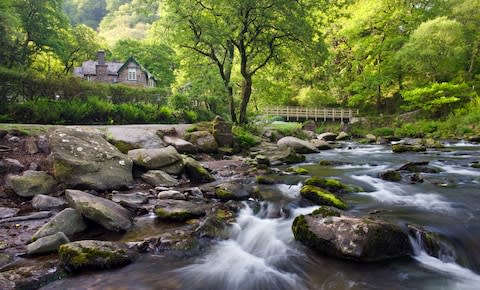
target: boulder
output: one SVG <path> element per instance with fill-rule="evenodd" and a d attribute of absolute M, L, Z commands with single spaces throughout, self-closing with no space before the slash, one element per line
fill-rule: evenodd
<path fill-rule="evenodd" d="M 302 130 L 302 134 L 305 136 L 306 136 L 307 139 L 315 139 L 317 138 L 317 134 L 311 131 L 306 130 Z"/>
<path fill-rule="evenodd" d="M 65 244 L 70 242 L 66 235 L 62 232 L 58 232 L 58 233 L 40 238 L 37 240 L 27 245 L 27 254 L 31 255 L 38 254 L 43 254 L 52 252 L 56 252 L 61 245 Z"/>
<path fill-rule="evenodd" d="M 365 139 L 369 142 L 367 143 L 375 143 L 377 139 L 378 138 L 374 135 L 372 134 L 369 134 L 365 135 Z"/>
<path fill-rule="evenodd" d="M 347 207 L 343 200 L 327 190 L 322 188 L 310 185 L 304 185 L 300 191 L 301 196 L 319 205 L 326 205 L 335 207 L 341 209 L 346 209 Z"/>
<path fill-rule="evenodd" d="M 181 156 L 180 155 L 173 146 L 169 146 L 165 148 L 155 149 L 138 149 L 132 150 L 128 152 L 128 156 L 133 160 L 134 164 L 138 165 L 147 169 L 161 169 L 166 166 L 173 164 L 181 160 Z"/>
<path fill-rule="evenodd" d="M 32 240 L 38 239 L 42 237 L 49 236 L 55 234 L 59 232 L 63 232 L 66 236 L 71 237 L 77 233 L 84 231 L 87 227 L 81 215 L 77 210 L 71 208 L 67 208 L 60 212 L 44 225 L 33 235 Z"/>
<path fill-rule="evenodd" d="M 120 194 L 122 193 L 113 194 L 111 199 L 115 202 L 120 204 L 123 202 L 130 204 L 137 204 L 135 205 L 146 204 L 148 201 L 148 197 L 144 194 L 139 193 L 137 192 L 138 193 Z"/>
<path fill-rule="evenodd" d="M 399 144 L 396 144 L 392 145 L 392 151 L 395 153 L 414 152 L 424 152 L 426 151 L 426 147 L 423 145 L 418 144 L 418 145 Z"/>
<path fill-rule="evenodd" d="M 350 138 L 350 135 L 348 133 L 341 131 L 343 132 L 340 132 L 336 138 L 337 141 L 345 140 Z"/>
<path fill-rule="evenodd" d="M 215 187 L 215 196 L 219 199 L 224 201 L 233 200 L 245 200 L 249 198 L 251 194 L 250 188 L 244 186 L 242 181 L 238 181 L 227 182 L 220 184 Z"/>
<path fill-rule="evenodd" d="M 312 120 L 309 120 L 305 121 L 302 125 L 302 129 L 308 131 L 315 132 L 315 131 L 317 127 L 316 122 Z"/>
<path fill-rule="evenodd" d="M 397 171 L 406 171 L 414 173 L 440 173 L 442 170 L 440 168 L 432 167 L 434 166 L 429 166 L 429 161 L 421 161 L 419 162 L 409 162 L 403 165 L 399 168 L 398 167 Z"/>
<path fill-rule="evenodd" d="M 63 209 L 67 207 L 67 203 L 64 199 L 49 196 L 47 195 L 39 194 L 34 196 L 32 200 L 32 207 L 38 210 L 59 210 Z"/>
<path fill-rule="evenodd" d="M 151 185 L 155 187 L 158 186 L 163 186 L 170 187 L 177 186 L 179 182 L 174 178 L 165 172 L 161 170 L 151 170 L 141 175 L 141 178 L 146 182 Z"/>
<path fill-rule="evenodd" d="M 338 180 L 330 178 L 329 178 L 312 177 L 305 180 L 304 185 L 309 185 L 319 187 L 325 189 L 330 192 L 336 194 L 343 194 L 362 191 L 363 189 L 359 187 L 344 184 Z"/>
<path fill-rule="evenodd" d="M 329 132 L 324 132 L 326 133 L 319 134 L 317 137 L 318 139 L 326 141 L 335 141 L 337 137 L 337 134 Z"/>
<path fill-rule="evenodd" d="M 11 173 L 19 173 L 23 171 L 24 169 L 24 167 L 18 160 L 10 158 L 2 158 L 0 161 L 0 174 Z"/>
<path fill-rule="evenodd" d="M 273 178 L 266 176 L 262 175 L 258 175 L 257 177 L 256 175 L 256 182 L 259 184 L 270 185 L 275 184 L 275 180 Z"/>
<path fill-rule="evenodd" d="M 25 141 L 24 148 L 26 152 L 32 155 L 37 153 L 39 152 L 39 148 L 38 148 L 34 138 L 32 137 L 25 139 Z"/>
<path fill-rule="evenodd" d="M 21 209 L 15 208 L 0 207 L 0 219 L 9 218 L 15 216 L 20 210 Z"/>
<path fill-rule="evenodd" d="M 179 161 L 172 164 L 161 168 L 161 170 L 171 175 L 175 175 L 177 176 L 183 173 L 184 171 L 185 165 L 182 159 Z"/>
<path fill-rule="evenodd" d="M 35 171 L 27 170 L 21 175 L 9 175 L 7 178 L 7 183 L 16 194 L 23 197 L 30 197 L 39 194 L 47 194 L 51 192 L 55 189 L 56 183 L 55 179 L 47 173 L 42 171 Z"/>
<path fill-rule="evenodd" d="M 100 241 L 90 240 L 83 240 L 62 245 L 59 249 L 59 256 L 62 266 L 69 271 L 74 271 L 84 269 L 108 269 L 126 265 L 132 262 L 135 256 L 129 250 L 126 244 L 117 242 Z"/>
<path fill-rule="evenodd" d="M 154 208 L 154 212 L 159 219 L 170 221 L 183 221 L 204 216 L 206 212 L 203 206 L 196 203 L 187 201 L 179 200 L 160 200 Z"/>
<path fill-rule="evenodd" d="M 292 148 L 298 153 L 314 153 L 318 152 L 317 148 L 311 143 L 307 141 L 299 139 L 299 138 L 288 136 L 290 137 L 285 137 L 280 139 L 277 143 L 277 145 L 282 146 L 286 146 Z"/>
<path fill-rule="evenodd" d="M 190 142 L 186 141 L 186 140 L 171 136 L 163 136 L 163 141 L 169 145 L 173 146 L 180 153 L 196 153 L 196 147 Z"/>
<path fill-rule="evenodd" d="M 231 123 L 226 121 L 222 118 L 218 116 L 216 116 L 213 121 L 212 124 L 213 128 L 212 130 L 215 140 L 220 147 L 232 147 L 234 138 L 233 139 L 232 129 L 232 125 Z"/>
<path fill-rule="evenodd" d="M 178 191 L 174 190 L 165 190 L 167 191 L 162 191 L 158 193 L 157 198 L 160 199 L 169 199 L 180 200 L 184 200 L 186 199 L 185 195 Z"/>
<path fill-rule="evenodd" d="M 133 182 L 132 169 L 132 161 L 111 144 L 104 139 L 101 134 L 95 131 L 90 132 L 77 129 L 61 128 L 55 130 L 50 136 L 50 148 L 51 152 L 50 157 L 53 163 L 54 176 L 68 187 L 73 188 L 78 187 L 99 190 L 113 189 L 128 185 Z"/>
<path fill-rule="evenodd" d="M 190 181 L 197 183 L 202 183 L 211 182 L 215 180 L 215 177 L 202 166 L 199 162 L 194 159 L 190 157 L 184 157 L 185 171 Z"/>
<path fill-rule="evenodd" d="M 313 139 L 309 142 L 319 150 L 330 150 L 334 148 L 331 144 L 326 141 L 318 139 Z"/>
<path fill-rule="evenodd" d="M 285 170 L 285 171 L 291 173 L 295 174 L 296 175 L 308 175 L 309 173 L 310 172 L 306 169 L 302 167 L 290 167 Z"/>
<path fill-rule="evenodd" d="M 273 161 L 276 161 L 288 164 L 302 163 L 301 162 L 305 161 L 305 156 L 297 153 L 296 154 L 295 150 L 289 147 L 282 147 L 284 148 L 279 148 L 273 152 L 270 153 L 270 159 L 273 164 Z"/>
<path fill-rule="evenodd" d="M 255 160 L 257 163 L 257 164 L 261 165 L 270 166 L 270 159 L 266 156 L 262 154 L 257 154 L 259 155 L 255 156 Z"/>
<path fill-rule="evenodd" d="M 363 262 L 371 262 L 408 256 L 414 253 L 408 235 L 398 226 L 381 220 L 369 218 L 358 218 L 345 216 L 335 210 L 323 207 L 308 215 L 301 215 L 295 218 L 292 226 L 292 230 L 295 238 L 304 244 L 322 254 L 335 257 Z"/>
<path fill-rule="evenodd" d="M 209 153 L 214 153 L 218 151 L 219 146 L 214 136 L 207 131 L 195 131 L 197 132 L 192 132 L 186 135 L 186 140 L 190 142 L 195 145 L 198 151 L 198 152 Z"/>
<path fill-rule="evenodd" d="M 109 126 L 106 133 L 107 137 L 107 140 L 120 150 L 121 152 L 125 154 L 130 150 L 143 148 L 146 149 L 161 148 L 166 146 L 160 137 L 154 131 L 140 128 L 138 127 L 133 128 Z"/>
<path fill-rule="evenodd" d="M 398 182 L 402 180 L 402 176 L 401 175 L 398 171 L 392 170 L 387 170 L 389 171 L 380 172 L 379 175 L 380 178 L 387 181 Z"/>
<path fill-rule="evenodd" d="M 77 209 L 84 217 L 93 221 L 101 225 L 105 228 L 112 231 L 126 231 L 132 226 L 131 217 L 129 211 L 112 201 L 102 198 L 77 190 L 66 190 L 65 195 L 68 202 L 71 207 Z"/>

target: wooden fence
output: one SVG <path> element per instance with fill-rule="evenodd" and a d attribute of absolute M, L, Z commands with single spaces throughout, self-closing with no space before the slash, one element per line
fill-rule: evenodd
<path fill-rule="evenodd" d="M 357 117 L 359 113 L 358 110 L 339 108 L 308 108 L 304 107 L 282 106 L 277 107 L 266 107 L 263 111 L 263 113 L 268 115 L 285 117 L 287 121 L 292 119 L 293 120 L 304 120 L 311 119 L 316 121 L 321 120 L 325 121 L 330 120 L 334 121 L 337 120 L 341 121 L 342 123 L 347 122 L 351 122 L 353 118 Z"/>

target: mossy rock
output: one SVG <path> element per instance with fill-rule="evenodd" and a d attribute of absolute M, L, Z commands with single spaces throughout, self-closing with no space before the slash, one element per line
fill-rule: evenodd
<path fill-rule="evenodd" d="M 170 221 L 184 221 L 205 216 L 206 212 L 203 206 L 189 201 L 177 200 L 160 200 L 154 208 L 154 212 L 158 218 L 163 220 Z"/>
<path fill-rule="evenodd" d="M 275 183 L 275 180 L 272 178 L 267 176 L 261 175 L 256 177 L 256 181 L 259 185 L 260 184 L 270 185 Z"/>
<path fill-rule="evenodd" d="M 200 183 L 211 182 L 215 180 L 215 177 L 197 161 L 193 158 L 184 156 L 183 159 L 184 164 L 186 173 L 189 178 L 192 182 L 196 182 Z"/>
<path fill-rule="evenodd" d="M 334 216 L 337 217 L 341 216 L 341 212 L 337 209 L 332 207 L 326 206 L 321 206 L 321 207 L 315 210 L 310 214 L 313 216 L 320 216 L 324 218 L 326 217 L 330 217 Z"/>
<path fill-rule="evenodd" d="M 423 145 L 415 145 L 399 144 L 395 144 L 393 145 L 392 146 L 392 151 L 395 153 L 414 152 L 424 152 L 426 151 L 426 147 Z"/>
<path fill-rule="evenodd" d="M 303 197 L 312 201 L 319 205 L 326 205 L 335 207 L 341 209 L 346 209 L 347 207 L 344 201 L 340 198 L 336 196 L 332 193 L 322 188 L 310 185 L 304 185 L 301 189 L 300 193 Z"/>
<path fill-rule="evenodd" d="M 390 170 L 383 172 L 379 173 L 379 177 L 384 180 L 395 182 L 398 182 L 402 180 L 402 177 L 400 173 L 394 170 Z"/>
<path fill-rule="evenodd" d="M 122 266 L 131 263 L 133 260 L 134 256 L 128 249 L 127 244 L 112 242 L 89 240 L 84 240 L 65 244 L 60 246 L 59 251 L 60 260 L 63 267 L 69 271 L 75 271 L 83 269 L 108 269 Z"/>
<path fill-rule="evenodd" d="M 354 186 L 346 185 L 335 179 L 327 178 L 311 177 L 304 182 L 305 185 L 309 185 L 322 188 L 327 190 L 330 192 L 337 194 L 342 194 L 354 192 L 362 191 L 363 189 Z"/>
<path fill-rule="evenodd" d="M 221 188 L 217 187 L 216 189 L 215 187 L 215 193 L 216 197 L 220 199 L 225 201 L 230 200 L 235 200 L 237 199 L 234 193 L 223 188 Z"/>
<path fill-rule="evenodd" d="M 300 167 L 289 167 L 291 168 L 287 168 L 286 171 L 287 172 L 293 173 L 297 175 L 305 175 L 309 174 L 309 171 L 307 169 Z"/>
<path fill-rule="evenodd" d="M 251 196 L 252 192 L 251 188 L 241 183 L 245 182 L 241 180 L 237 180 L 236 182 L 228 182 L 220 184 L 215 187 L 215 196 L 219 199 L 223 201 L 236 200 L 246 200 Z"/>
<path fill-rule="evenodd" d="M 480 163 L 473 163 L 471 166 L 471 167 L 476 169 L 480 169 Z"/>

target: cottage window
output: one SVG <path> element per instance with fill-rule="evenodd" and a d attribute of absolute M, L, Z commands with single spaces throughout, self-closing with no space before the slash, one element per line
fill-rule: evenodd
<path fill-rule="evenodd" d="M 128 71 L 128 75 L 127 79 L 129 80 L 133 80 L 133 81 L 137 80 L 136 71 L 136 69 L 134 68 L 129 68 Z"/>

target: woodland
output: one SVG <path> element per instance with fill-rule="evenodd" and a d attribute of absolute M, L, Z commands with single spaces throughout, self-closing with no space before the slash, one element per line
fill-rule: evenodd
<path fill-rule="evenodd" d="M 0 5 L 0 104 L 0 122 L 21 122 L 23 115 L 38 123 L 124 123 L 197 121 L 220 115 L 236 123 L 245 124 L 256 117 L 265 106 L 343 107 L 357 109 L 379 127 L 393 127 L 402 135 L 435 134 L 441 136 L 477 134 L 480 117 L 479 87 L 480 82 L 480 0 L 297 0 L 187 0 L 183 1 L 121 0 L 1 0 Z M 95 58 L 99 49 L 106 50 L 108 60 L 126 60 L 132 55 L 159 79 L 158 89 L 133 89 L 128 87 L 89 83 L 73 78 L 72 71 L 84 61 Z"/>

